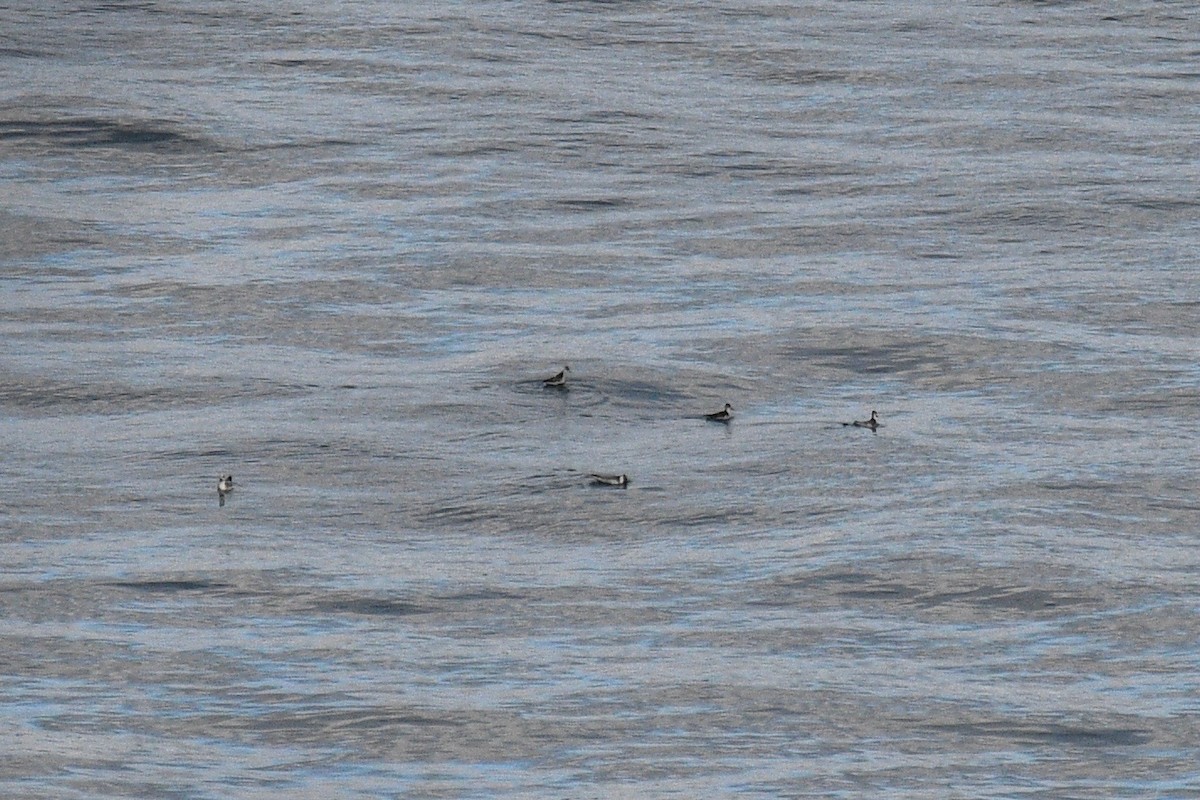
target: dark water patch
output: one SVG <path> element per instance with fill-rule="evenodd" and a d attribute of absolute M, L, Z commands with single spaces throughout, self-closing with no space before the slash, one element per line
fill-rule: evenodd
<path fill-rule="evenodd" d="M 638 111 L 623 109 L 612 109 L 610 110 L 595 110 L 571 116 L 564 116 L 557 114 L 552 114 L 545 117 L 545 121 L 553 125 L 606 125 L 619 124 L 623 125 L 630 122 L 643 123 L 649 120 L 655 119 L 655 115 Z"/>
<path fill-rule="evenodd" d="M 438 597 L 437 599 L 450 602 L 480 602 L 522 600 L 527 599 L 526 595 L 500 589 L 481 588 L 474 590 L 466 591 Z"/>
<path fill-rule="evenodd" d="M 316 75 L 342 79 L 366 79 L 377 82 L 381 77 L 381 71 L 385 69 L 384 65 L 371 60 L 351 57 L 343 58 L 310 58 L 269 59 L 263 63 L 289 71 L 308 71 Z M 364 91 L 371 91 L 370 85 L 363 87 Z"/>
<path fill-rule="evenodd" d="M 13 413 L 34 412 L 41 411 L 56 415 L 72 407 L 84 409 L 94 404 L 96 400 L 94 393 L 82 391 L 82 387 L 65 387 L 60 385 L 52 389 L 14 386 L 9 386 L 4 390 L 0 390 L 0 404 L 8 407 Z"/>
<path fill-rule="evenodd" d="M 879 581 L 879 576 L 875 573 L 854 571 L 834 571 L 815 574 L 801 577 L 787 582 L 792 585 L 799 586 L 824 587 L 832 585 L 865 586 Z"/>
<path fill-rule="evenodd" d="M 1157 214 L 1185 214 L 1194 215 L 1200 205 L 1194 197 L 1164 198 L 1124 197 L 1111 200 L 1114 205 L 1124 205 L 1132 208 Z"/>
<path fill-rule="evenodd" d="M 150 0 L 119 0 L 115 2 L 104 2 L 98 3 L 93 6 L 88 6 L 86 11 L 76 12 L 89 14 L 100 13 L 117 13 L 134 11 L 149 12 L 154 13 L 160 10 L 155 3 Z"/>
<path fill-rule="evenodd" d="M 311 610 L 326 614 L 347 614 L 361 616 L 384 617 L 403 617 L 424 613 L 428 613 L 429 609 L 412 602 L 395 598 L 372 596 L 345 596 L 316 602 L 311 605 Z"/>
<path fill-rule="evenodd" d="M 690 387 L 685 388 L 671 383 L 667 378 L 628 378 L 604 376 L 588 378 L 587 387 L 593 394 L 592 401 L 580 406 L 590 412 L 620 413 L 625 417 L 632 412 L 655 418 L 676 417 L 682 413 L 702 420 L 703 414 L 720 409 L 722 400 L 697 400 Z M 720 393 L 709 390 L 705 393 L 711 397 L 722 397 Z"/>
<path fill-rule="evenodd" d="M 949 370 L 952 366 L 943 349 L 932 342 L 912 341 L 878 345 L 856 345 L 813 347 L 798 347 L 790 350 L 792 357 L 820 365 L 863 375 L 885 375 Z"/>
<path fill-rule="evenodd" d="M 50 385 L 42 384 L 35 386 L 10 386 L 0 391 L 0 405 L 10 406 L 16 412 L 37 412 L 54 416 L 64 413 L 124 414 L 183 403 L 186 396 L 175 389 L 156 388 L 136 389 L 129 387 L 117 387 L 107 388 L 77 385 L 54 384 Z"/>
<path fill-rule="evenodd" d="M 773 580 L 763 585 L 763 590 L 756 604 L 771 605 L 790 605 L 798 595 L 835 597 L 850 601 L 900 603 L 922 609 L 932 609 L 957 606 L 986 611 L 1019 612 L 1033 612 L 1092 603 L 1095 599 L 1076 593 L 1024 586 L 998 585 L 977 585 L 960 588 L 934 588 L 922 585 L 921 581 L 888 579 L 869 573 L 835 571 L 829 573 Z"/>
<path fill-rule="evenodd" d="M 627 199 L 613 198 L 590 199 L 582 198 L 580 199 L 567 199 L 558 201 L 558 205 L 569 210 L 585 212 L 594 211 L 607 211 L 632 205 Z"/>
<path fill-rule="evenodd" d="M 308 394 L 319 387 L 315 385 L 303 385 L 259 379 L 237 382 L 214 379 L 191 385 L 141 386 L 68 383 L 50 378 L 10 373 L 0 385 L 0 408 L 7 408 L 11 413 L 44 416 L 76 414 L 118 415 L 167 409 L 210 406 L 252 398 L 282 398 Z"/>
<path fill-rule="evenodd" d="M 772 580 L 768 585 L 773 589 L 779 591 L 793 592 L 806 589 L 817 590 L 827 593 L 831 593 L 825 587 L 829 586 L 865 584 L 877 580 L 876 576 L 869 573 L 846 571 L 834 571 L 806 575 L 795 577 L 783 577 Z"/>
<path fill-rule="evenodd" d="M 325 156 L 331 150 L 341 148 L 351 148 L 361 146 L 364 142 L 352 139 L 333 137 L 318 137 L 298 136 L 284 141 L 271 141 L 245 146 L 239 151 L 248 155 L 262 153 L 270 155 L 285 151 L 313 152 Z M 297 180 L 303 180 L 305 176 L 298 176 Z"/>
<path fill-rule="evenodd" d="M 1043 724 L 1027 724 L 1008 722 L 980 722 L 950 725 L 930 726 L 935 729 L 970 737 L 982 737 L 1007 739 L 1026 744 L 1077 747 L 1139 747 L 1152 741 L 1152 732 L 1146 729 L 1130 728 L 1085 727 L 1055 723 Z"/>
<path fill-rule="evenodd" d="M 793 510 L 788 510 L 783 512 L 785 516 L 799 515 L 811 520 L 821 520 L 839 517 L 843 516 L 854 511 L 853 506 L 843 505 L 826 505 L 822 506 L 814 506 Z"/>
<path fill-rule="evenodd" d="M 143 150 L 177 151 L 207 146 L 204 140 L 177 130 L 167 121 L 125 121 L 101 118 L 74 118 L 59 120 L 17 119 L 0 119 L 0 141 L 19 142 L 33 142 L 62 147 L 110 147 Z"/>
<path fill-rule="evenodd" d="M 612 399 L 621 401 L 622 403 L 651 408 L 659 408 L 670 405 L 677 405 L 690 397 L 687 392 L 673 387 L 662 380 L 602 378 L 595 382 L 597 389 Z"/>
<path fill-rule="evenodd" d="M 45 51 L 40 51 L 22 48 L 0 47 L 0 57 L 25 58 L 44 58 L 50 54 Z"/>
<path fill-rule="evenodd" d="M 944 334 L 914 335 L 910 333 L 866 327 L 805 328 L 764 343 L 783 359 L 796 362 L 818 375 L 825 373 L 832 377 L 846 374 L 860 376 L 867 380 L 898 379 L 912 381 L 922 388 L 956 392 L 971 391 L 994 392 L 1001 385 L 1018 385 L 1017 378 L 1029 374 L 1041 375 L 1049 364 L 1078 362 L 1078 351 L 1070 346 L 1043 340 L 1031 340 L 1027 335 L 1015 340 L 999 332 L 976 332 L 978 327 L 970 320 L 964 320 L 965 329 Z M 848 290 L 834 286 L 828 290 L 840 294 Z"/>
<path fill-rule="evenodd" d="M 965 603 L 983 609 L 1011 610 L 1031 612 L 1086 603 L 1090 600 L 1083 596 L 1026 587 L 985 586 L 959 591 L 927 592 L 920 595 L 917 605 L 930 608 L 947 604 Z"/>
<path fill-rule="evenodd" d="M 1109 419 L 1119 415 L 1136 415 L 1144 417 L 1156 414 L 1179 420 L 1175 433 L 1177 437 L 1190 436 L 1192 426 L 1185 415 L 1189 413 L 1195 398 L 1195 390 L 1190 386 L 1185 388 L 1167 389 L 1141 394 L 1130 394 L 1122 396 L 1108 396 L 1103 403 L 1097 398 L 1092 400 L 1095 412 L 1103 418 Z"/>
<path fill-rule="evenodd" d="M 425 516 L 430 522 L 441 522 L 463 524 L 477 523 L 494 520 L 496 509 L 489 505 L 477 505 L 455 504 L 442 506 L 428 512 Z"/>
<path fill-rule="evenodd" d="M 561 720 L 553 721 L 525 709 L 425 708 L 418 705 L 368 705 L 352 704 L 281 709 L 249 722 L 237 716 L 217 718 L 207 724 L 292 748 L 298 745 L 330 751 L 348 751 L 354 760 L 368 759 L 382 763 L 397 762 L 430 766 L 431 792 L 416 794 L 431 797 L 452 796 L 442 789 L 452 780 L 449 764 L 512 764 L 516 759 L 546 758 L 549 751 L 560 752 L 563 744 L 581 741 L 600 733 L 600 725 L 572 720 L 566 732 Z M 479 773 L 471 769 L 474 786 L 493 772 L 486 768 Z M 450 686 L 459 685 L 465 676 L 451 674 L 441 676 Z M 489 676 L 489 683 L 505 683 L 504 674 Z M 411 786 L 411 776 L 399 781 Z"/>
<path fill-rule="evenodd" d="M 3 279 L 13 285 L 35 286 L 52 284 L 59 285 L 65 280 L 78 279 L 89 272 L 88 254 L 97 252 L 101 246 L 112 238 L 112 232 L 104 230 L 94 221 L 75 219 L 66 224 L 60 220 L 22 214 L 0 209 L 0 229 L 6 233 L 0 240 L 0 262 L 13 261 L 4 265 Z"/>
<path fill-rule="evenodd" d="M 301 703 L 261 714 L 249 720 L 243 716 L 212 715 L 205 723 L 216 728 L 257 732 L 271 739 L 288 743 L 308 743 L 331 747 L 353 747 L 358 750 L 383 746 L 385 739 L 394 742 L 421 735 L 420 731 L 451 729 L 461 725 L 448 715 L 433 716 L 411 708 L 397 708 L 366 706 L 355 707 L 344 701 L 330 707 Z"/>
<path fill-rule="evenodd" d="M 1047 235 L 1052 232 L 1057 235 L 1069 234 L 1082 235 L 1103 234 L 1109 232 L 1111 224 L 1106 216 L 1096 215 L 1090 206 L 1073 207 L 1057 203 L 1046 203 L 1040 204 L 1014 202 L 962 214 L 963 224 L 968 227 L 986 231 L 1001 230 L 1012 231 L 1020 229 L 1035 230 Z M 1069 139 L 1055 131 L 1036 137 L 1035 141 L 1047 148 L 1065 146 Z M 1004 239 L 1005 243 L 1018 243 L 1020 239 Z"/>
<path fill-rule="evenodd" d="M 805 68 L 767 68 L 758 70 L 757 75 L 766 81 L 791 86 L 811 87 L 825 84 L 844 85 L 860 84 L 868 80 L 878 80 L 866 72 L 855 72 L 817 68 Z"/>
<path fill-rule="evenodd" d="M 702 472 L 717 475 L 724 475 L 735 474 L 741 478 L 768 478 L 788 475 L 794 473 L 794 466 L 755 459 L 750 461 L 740 462 L 731 462 L 725 461 L 701 469 Z M 715 436 L 732 435 L 736 428 L 747 423 L 736 420 L 729 423 L 715 423 L 700 417 L 706 427 L 713 430 Z M 719 491 L 721 487 L 714 484 L 714 491 Z"/>
<path fill-rule="evenodd" d="M 788 163 L 769 154 L 751 151 L 731 151 L 705 154 L 699 158 L 704 162 L 720 165 L 726 174 L 737 176 L 750 176 L 757 179 L 778 175 L 790 175 L 787 168 Z"/>
<path fill-rule="evenodd" d="M 158 580 L 138 580 L 109 582 L 103 585 L 141 592 L 166 594 L 182 592 L 204 592 L 221 591 L 234 588 L 231 584 L 200 579 L 162 579 Z"/>
<path fill-rule="evenodd" d="M 1081 481 L 1066 481 L 1040 482 L 1036 484 L 1038 488 L 1056 492 L 1107 492 L 1119 489 L 1118 485 L 1105 482 L 1079 480 Z"/>
<path fill-rule="evenodd" d="M 1152 499 L 1147 502 L 1147 507 L 1162 510 L 1187 512 L 1191 513 L 1196 512 L 1200 512 L 1200 503 L 1193 501 L 1186 502 L 1181 500 L 1174 501 L 1165 499 Z"/>
<path fill-rule="evenodd" d="M 961 260 L 965 258 L 964 254 L 941 251 L 927 251 L 915 253 L 915 257 L 932 261 L 954 261 Z"/>
<path fill-rule="evenodd" d="M 160 457 L 168 459 L 184 459 L 193 457 L 204 458 L 227 458 L 233 455 L 232 451 L 226 448 L 213 448 L 215 449 L 195 450 L 191 450 L 183 449 L 161 453 Z"/>
<path fill-rule="evenodd" d="M 921 590 L 904 584 L 892 582 L 879 582 L 860 588 L 843 590 L 836 593 L 838 597 L 849 599 L 868 600 L 913 600 L 921 595 Z"/>
<path fill-rule="evenodd" d="M 465 144 L 455 147 L 445 147 L 430 149 L 429 157 L 441 159 L 467 159 L 511 154 L 522 150 L 518 145 L 495 142 L 484 144 Z"/>
<path fill-rule="evenodd" d="M 735 524 L 744 521 L 752 521 L 758 517 L 757 509 L 746 508 L 744 509 L 729 509 L 718 512 L 710 512 L 700 511 L 686 515 L 661 519 L 658 524 L 669 527 L 677 526 L 684 528 L 718 527 Z"/>
<path fill-rule="evenodd" d="M 934 591 L 898 582 L 878 582 L 863 587 L 836 592 L 837 596 L 848 599 L 872 601 L 903 601 L 922 608 L 935 608 L 943 606 L 965 604 L 984 610 L 1017 611 L 1032 612 L 1088 602 L 1083 597 L 1058 593 L 1049 590 L 1020 587 L 988 586 L 960 590 Z"/>

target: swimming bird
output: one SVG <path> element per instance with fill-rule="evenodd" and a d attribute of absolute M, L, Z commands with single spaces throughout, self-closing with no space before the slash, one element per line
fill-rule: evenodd
<path fill-rule="evenodd" d="M 726 403 L 723 409 L 719 411 L 704 415 L 708 421 L 726 423 L 732 420 L 733 416 L 733 408 L 731 404 Z"/>
<path fill-rule="evenodd" d="M 569 366 L 564 366 L 563 370 L 551 377 L 544 380 L 543 385 L 544 387 L 555 388 L 566 388 L 566 373 L 570 371 Z"/>
<path fill-rule="evenodd" d="M 849 426 L 867 428 L 874 432 L 879 427 L 879 423 L 877 419 L 877 412 L 872 410 L 870 418 L 867 420 L 858 420 L 851 422 L 843 423 L 843 426 Z"/>
<path fill-rule="evenodd" d="M 219 498 L 219 504 L 222 508 L 225 503 L 225 499 L 227 494 L 233 491 L 233 480 L 232 475 L 226 475 L 219 478 L 217 486 Z"/>
<path fill-rule="evenodd" d="M 613 475 L 597 474 L 591 474 L 592 479 L 593 477 L 595 485 L 611 486 L 624 488 L 628 486 L 629 480 L 626 474 Z"/>

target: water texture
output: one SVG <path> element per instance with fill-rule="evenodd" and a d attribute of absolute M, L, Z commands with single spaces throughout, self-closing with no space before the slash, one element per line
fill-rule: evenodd
<path fill-rule="evenodd" d="M 629 797 L 1180 798 L 1200 796 L 1200 567 L 1195 463 L 1200 307 L 1195 256 L 1200 238 L 1200 21 L 1187 3 L 718 3 L 710 2 L 182 3 L 62 1 L 0 8 L 0 607 L 0 795 L 27 798 Z M 629 474 L 627 489 L 592 486 L 592 472 Z M 727 426 L 702 419 L 729 401 L 736 414 Z M 236 487 L 219 505 L 216 478 L 230 472 Z M 567 390 L 541 385 L 569 364 Z M 877 410 L 881 428 L 845 427 Z"/>

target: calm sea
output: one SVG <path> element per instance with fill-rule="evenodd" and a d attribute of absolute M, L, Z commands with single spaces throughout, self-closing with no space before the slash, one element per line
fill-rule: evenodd
<path fill-rule="evenodd" d="M 19 798 L 1000 798 L 1194 798 L 1200 793 L 1200 506 L 1196 498 L 1200 372 L 1200 23 L 1190 2 L 928 2 L 194 2 L 50 0 L 0 7 L 0 797 Z M 591 472 L 628 474 L 628 489 L 592 486 Z M 541 380 L 570 365 L 567 390 L 544 389 Z M 728 426 L 702 418 L 729 402 L 737 415 Z M 221 505 L 215 483 L 226 473 L 236 485 Z M 878 430 L 843 426 L 878 411 Z"/>

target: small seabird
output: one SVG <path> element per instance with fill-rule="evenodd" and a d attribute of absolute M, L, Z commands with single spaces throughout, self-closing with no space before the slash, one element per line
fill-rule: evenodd
<path fill-rule="evenodd" d="M 563 370 L 551 377 L 544 380 L 543 387 L 558 388 L 566 388 L 566 373 L 570 371 L 569 366 L 564 366 Z"/>
<path fill-rule="evenodd" d="M 726 403 L 723 409 L 719 411 L 704 415 L 707 420 L 715 422 L 727 423 L 733 419 L 733 408 L 731 404 Z"/>
<path fill-rule="evenodd" d="M 628 486 L 629 480 L 626 474 L 613 475 L 599 474 L 591 474 L 596 485 L 611 486 L 624 488 Z"/>
<path fill-rule="evenodd" d="M 219 498 L 219 504 L 222 508 L 225 503 L 225 499 L 227 494 L 233 491 L 233 480 L 232 475 L 227 475 L 219 478 L 217 487 Z"/>
<path fill-rule="evenodd" d="M 879 423 L 877 419 L 877 412 L 872 410 L 870 418 L 866 420 L 858 420 L 851 422 L 843 423 L 843 426 L 850 426 L 870 429 L 874 432 L 879 427 Z"/>

